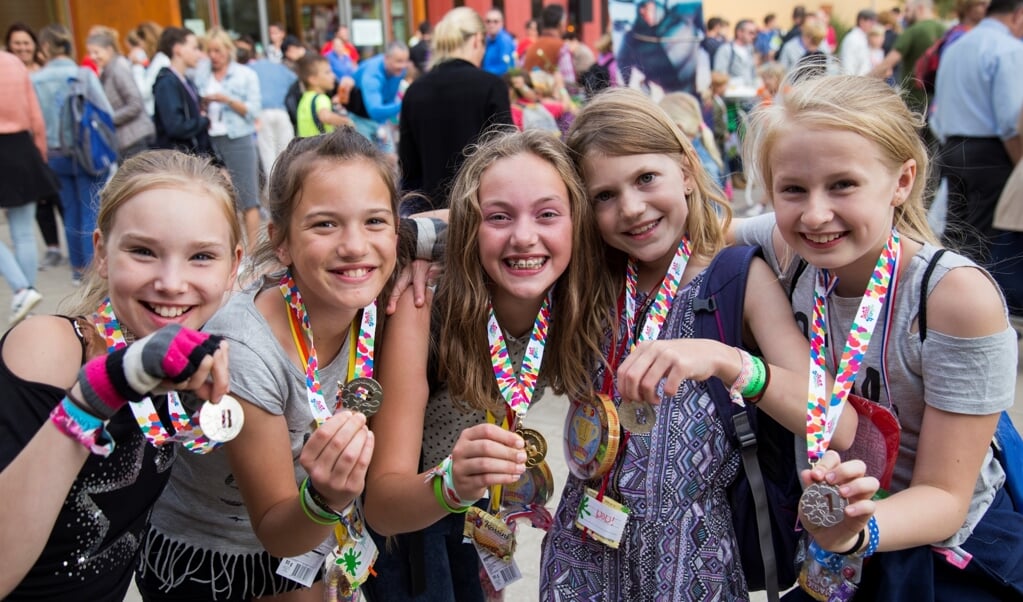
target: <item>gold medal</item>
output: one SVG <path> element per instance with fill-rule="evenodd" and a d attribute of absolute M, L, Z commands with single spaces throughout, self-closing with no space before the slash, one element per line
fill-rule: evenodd
<path fill-rule="evenodd" d="M 565 457 L 570 472 L 578 478 L 587 480 L 602 476 L 607 473 L 614 462 L 618 451 L 620 435 L 620 425 L 617 411 L 612 400 L 606 395 L 598 393 L 593 401 L 578 401 L 573 404 L 566 418 L 564 441 Z"/>
<path fill-rule="evenodd" d="M 649 434 L 652 430 L 656 420 L 657 415 L 652 406 L 646 402 L 633 400 L 623 400 L 618 408 L 618 415 L 622 427 L 631 433 L 642 435 Z"/>
<path fill-rule="evenodd" d="M 532 468 L 540 464 L 546 457 L 548 448 L 547 443 L 544 437 L 540 432 L 533 429 L 520 427 L 516 429 L 516 433 L 523 438 L 525 445 L 524 449 L 527 455 L 526 464 L 527 468 Z"/>
<path fill-rule="evenodd" d="M 546 461 L 542 461 L 535 466 L 528 468 L 515 483 L 503 486 L 501 503 L 503 508 L 512 510 L 527 509 L 533 505 L 543 506 L 552 498 L 554 487 L 553 475 Z"/>
<path fill-rule="evenodd" d="M 342 394 L 342 403 L 344 408 L 364 414 L 367 418 L 373 416 L 379 409 L 383 398 L 381 385 L 373 378 L 362 377 L 353 379 L 343 385 Z"/>

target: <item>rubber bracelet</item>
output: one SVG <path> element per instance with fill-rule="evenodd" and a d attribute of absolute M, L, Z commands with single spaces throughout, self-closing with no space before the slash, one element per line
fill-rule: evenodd
<path fill-rule="evenodd" d="M 460 508 L 455 508 L 448 504 L 443 492 L 442 477 L 435 477 L 433 480 L 433 488 L 435 497 L 442 508 L 449 513 L 457 514 L 466 513 L 471 506 Z"/>
<path fill-rule="evenodd" d="M 877 524 L 876 517 L 872 516 L 867 523 L 867 529 L 869 532 L 869 537 L 867 546 L 863 553 L 863 557 L 866 558 L 872 556 L 877 550 L 879 543 L 879 529 Z"/>
<path fill-rule="evenodd" d="M 472 506 L 479 500 L 473 500 L 467 501 L 462 499 L 458 493 L 454 485 L 453 468 L 453 459 L 450 455 L 440 464 L 439 469 L 443 471 L 443 493 L 450 506 L 458 508 L 467 508 Z"/>
<path fill-rule="evenodd" d="M 331 515 L 332 519 L 320 513 L 309 495 L 308 488 L 308 476 L 303 482 L 300 488 L 299 496 L 300 506 L 307 517 L 313 522 L 320 525 L 329 526 L 336 525 L 339 521 L 339 517 L 335 515 Z"/>
<path fill-rule="evenodd" d="M 835 552 L 838 554 L 844 556 L 855 554 L 860 549 L 864 542 L 866 538 L 866 533 L 867 529 L 865 528 L 859 532 L 856 540 L 854 544 L 851 548 L 846 551 L 840 552 Z"/>
<path fill-rule="evenodd" d="M 761 361 L 764 369 L 764 379 L 762 387 L 758 393 L 750 397 L 745 398 L 751 405 L 755 405 L 761 401 L 769 385 L 771 376 L 770 365 L 765 361 Z"/>
<path fill-rule="evenodd" d="M 754 356 L 750 356 L 750 360 L 752 365 L 752 374 L 750 380 L 743 389 L 741 394 L 744 399 L 748 399 L 758 395 L 764 390 L 764 371 L 765 373 L 764 362 L 758 357 Z"/>

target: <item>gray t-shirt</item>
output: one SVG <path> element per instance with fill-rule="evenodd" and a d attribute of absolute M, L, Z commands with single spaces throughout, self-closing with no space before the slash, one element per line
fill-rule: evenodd
<path fill-rule="evenodd" d="M 269 324 L 254 306 L 255 290 L 236 294 L 206 324 L 204 331 L 223 336 L 230 344 L 230 387 L 233 394 L 275 415 L 284 415 L 287 425 L 298 484 L 307 476 L 298 461 L 302 448 L 312 431 L 313 416 L 307 399 L 305 372 L 291 361 L 272 333 Z M 230 468 L 226 452 L 221 449 L 205 456 L 180 452 L 169 483 L 153 512 L 151 526 L 169 539 L 193 546 L 226 554 L 249 554 L 263 551 L 263 547 L 252 530 L 248 514 Z M 344 381 L 347 373 L 348 341 L 330 364 L 318 367 L 321 388 L 328 403 L 335 398 L 338 380 Z"/>
<path fill-rule="evenodd" d="M 911 481 L 925 405 L 953 413 L 973 415 L 994 414 L 1013 405 L 1018 350 L 1014 331 L 1006 323 L 1006 329 L 993 335 L 975 338 L 958 338 L 929 329 L 923 344 L 915 324 L 918 312 L 924 271 L 937 249 L 926 243 L 917 255 L 901 259 L 909 262 L 898 281 L 892 324 L 888 328 L 888 348 L 886 352 L 887 386 L 882 369 L 881 344 L 886 325 L 879 323 L 854 384 L 853 393 L 893 408 L 901 426 L 900 448 L 891 487 L 893 493 L 907 488 Z M 735 230 L 737 244 L 760 245 L 768 262 L 779 276 L 785 290 L 792 290 L 792 304 L 796 321 L 806 336 L 813 305 L 813 291 L 817 270 L 808 265 L 792 288 L 792 282 L 799 260 L 794 258 L 783 274 L 771 240 L 776 220 L 772 213 L 743 221 Z M 1004 481 L 1004 472 L 989 449 L 976 485 L 965 525 L 943 545 L 957 546 L 967 539 Z M 844 342 L 861 299 L 837 297 L 833 293 L 829 299 L 828 315 L 832 338 Z M 964 267 L 979 269 L 972 261 L 948 251 L 939 260 L 928 282 L 928 295 L 950 270 Z M 829 371 L 835 372 L 835 359 L 828 353 Z"/>

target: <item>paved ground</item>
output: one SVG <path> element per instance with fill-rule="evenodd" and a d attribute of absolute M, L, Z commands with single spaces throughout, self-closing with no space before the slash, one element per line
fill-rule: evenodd
<path fill-rule="evenodd" d="M 548 458 L 556 483 L 555 496 L 549 505 L 552 510 L 556 508 L 561 486 L 568 474 L 560 444 L 567 402 L 564 398 L 551 396 L 541 399 L 530 412 L 526 421 L 527 425 L 542 432 L 549 443 L 550 451 Z M 510 602 L 537 600 L 539 551 L 542 533 L 527 526 L 522 526 L 519 531 L 519 542 L 516 557 L 524 579 L 508 587 L 506 599 Z M 45 297 L 36 309 L 36 313 L 49 313 L 57 311 L 60 301 L 76 291 L 71 286 L 69 269 L 65 264 L 57 268 L 39 272 L 36 287 Z M 1020 371 L 1017 375 L 1017 402 L 1011 412 L 1017 425 L 1023 425 L 1023 403 L 1019 403 L 1023 390 Z M 11 293 L 6 285 L 0 284 L 0 310 L 5 311 L 9 308 Z M 10 245 L 10 238 L 6 223 L 0 213 L 0 241 Z M 133 588 L 126 599 L 130 602 L 139 602 L 140 598 Z M 755 601 L 766 599 L 761 592 L 753 595 Z M 5 315 L 0 315 L 0 320 L 6 320 Z"/>

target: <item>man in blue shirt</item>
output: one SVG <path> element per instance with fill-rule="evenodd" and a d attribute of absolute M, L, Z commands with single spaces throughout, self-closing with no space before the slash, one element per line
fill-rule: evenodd
<path fill-rule="evenodd" d="M 497 9 L 492 9 L 487 12 L 484 20 L 486 36 L 486 50 L 481 66 L 484 70 L 502 77 L 507 71 L 515 65 L 516 57 L 515 52 L 516 46 L 512 37 L 503 27 L 503 13 Z"/>
<path fill-rule="evenodd" d="M 1016 263 L 1023 254 L 1023 233 L 998 231 L 993 226 L 994 212 L 1003 187 L 1023 154 L 1023 144 L 1017 125 L 1023 101 L 1023 0 L 991 0 L 985 20 L 943 50 L 936 78 L 932 127 L 943 144 L 936 162 L 948 184 L 948 211 L 944 241 L 989 269 L 1004 291 L 1011 311 L 1016 314 L 1023 312 L 1023 267 Z"/>
<path fill-rule="evenodd" d="M 255 72 L 258 78 L 262 103 L 262 109 L 257 119 L 257 145 L 264 173 L 269 174 L 274 161 L 294 137 L 294 129 L 285 107 L 285 96 L 290 86 L 297 80 L 297 76 L 283 64 L 266 58 L 250 62 L 246 65 Z"/>
<path fill-rule="evenodd" d="M 409 51 L 406 45 L 398 41 L 393 41 L 387 47 L 385 53 L 361 62 L 354 76 L 355 82 L 348 105 L 349 115 L 359 132 L 389 153 L 394 153 L 394 143 L 384 126 L 387 121 L 397 117 L 401 108 L 401 100 L 396 96 L 409 64 Z"/>

